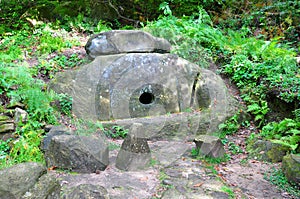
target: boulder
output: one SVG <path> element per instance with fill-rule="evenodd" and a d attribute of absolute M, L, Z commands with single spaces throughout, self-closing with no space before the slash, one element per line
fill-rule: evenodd
<path fill-rule="evenodd" d="M 123 143 L 117 157 L 116 162 L 116 167 L 122 170 L 130 171 L 135 170 L 141 170 L 146 168 L 150 166 L 151 155 L 149 145 L 148 147 L 147 139 L 143 138 L 141 138 L 137 135 L 143 130 L 143 128 L 142 124 L 138 123 L 134 123 Z"/>
<path fill-rule="evenodd" d="M 282 170 L 285 175 L 289 181 L 295 183 L 300 189 L 300 155 L 298 154 L 290 154 L 283 157 L 282 166 Z"/>
<path fill-rule="evenodd" d="M 38 182 L 22 196 L 22 199 L 44 199 L 42 198 L 49 199 L 56 199 L 60 198 L 60 192 L 61 188 L 60 184 L 57 180 L 54 174 L 47 173 L 39 178 Z"/>
<path fill-rule="evenodd" d="M 97 170 L 105 170 L 108 164 L 108 147 L 104 140 L 104 138 L 99 135 L 94 134 L 89 136 L 73 135 L 59 135 L 53 136 L 50 143 L 45 152 L 45 157 L 47 166 L 50 167 L 54 166 L 62 169 L 66 169 L 78 172 L 85 173 L 93 173 Z"/>
<path fill-rule="evenodd" d="M 59 135 L 68 135 L 72 134 L 72 131 L 68 128 L 66 126 L 60 125 L 62 126 L 53 126 L 43 139 L 43 141 L 41 145 L 42 145 L 42 150 L 45 151 L 47 150 L 53 137 Z"/>
<path fill-rule="evenodd" d="M 80 184 L 80 185 L 72 187 L 67 190 L 63 191 L 65 192 L 62 197 L 64 199 L 89 199 L 87 198 L 96 199 L 109 199 L 109 195 L 107 191 L 104 187 L 99 185 L 85 184 Z"/>
<path fill-rule="evenodd" d="M 290 149 L 289 147 L 278 143 L 274 143 L 270 141 L 266 140 L 257 140 L 252 143 L 249 144 L 247 148 L 250 154 L 250 156 L 255 158 L 259 160 L 271 162 L 275 163 L 277 162 L 281 162 L 283 158 L 287 153 Z"/>
<path fill-rule="evenodd" d="M 39 163 L 29 162 L 25 163 L 23 163 L 15 165 L 11 167 L 0 170 L 0 194 L 1 198 L 10 199 L 17 199 L 22 197 L 30 188 L 34 187 L 34 186 L 41 176 L 47 172 L 46 167 Z"/>
<path fill-rule="evenodd" d="M 171 46 L 167 40 L 160 38 L 155 37 L 150 34 L 146 32 L 134 30 L 112 30 L 114 31 L 105 32 L 92 36 L 88 41 L 85 47 L 87 54 L 93 59 L 98 56 L 105 55 L 125 53 L 135 53 L 142 52 L 140 53 L 159 52 L 170 52 Z"/>
<path fill-rule="evenodd" d="M 224 157 L 225 151 L 224 147 L 221 141 L 218 137 L 207 135 L 200 135 L 196 137 L 194 141 L 196 145 L 196 146 L 200 151 L 198 152 L 202 155 L 206 155 L 215 158 L 220 158 Z"/>

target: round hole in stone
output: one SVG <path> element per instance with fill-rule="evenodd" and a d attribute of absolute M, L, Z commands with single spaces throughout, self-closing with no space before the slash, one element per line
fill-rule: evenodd
<path fill-rule="evenodd" d="M 145 104 L 150 104 L 154 101 L 154 97 L 155 98 L 153 94 L 148 92 L 145 92 L 141 94 L 139 98 L 140 103 Z"/>

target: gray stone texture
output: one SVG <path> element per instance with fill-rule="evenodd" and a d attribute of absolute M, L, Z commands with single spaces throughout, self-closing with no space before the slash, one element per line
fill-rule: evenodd
<path fill-rule="evenodd" d="M 133 170 L 141 170 L 146 168 L 150 166 L 151 154 L 149 146 L 146 138 L 142 138 L 138 137 L 139 132 L 143 130 L 143 125 L 139 123 L 134 123 L 131 128 L 128 135 L 127 136 L 124 140 L 121 147 L 116 160 L 116 167 L 119 169 L 128 171 L 128 170 L 132 171 Z"/>
<path fill-rule="evenodd" d="M 72 187 L 67 190 L 65 190 L 66 193 L 60 198 L 64 199 L 109 199 L 109 196 L 107 191 L 103 186 L 88 184 L 80 184 L 80 185 Z"/>
<path fill-rule="evenodd" d="M 59 182 L 54 174 L 47 173 L 39 178 L 38 182 L 29 190 L 23 195 L 22 199 L 56 199 L 60 198 L 60 195 L 61 187 Z"/>
<path fill-rule="evenodd" d="M 202 155 L 203 155 L 209 156 L 215 158 L 220 158 L 224 157 L 225 152 L 224 147 L 221 141 L 218 137 L 207 135 L 200 135 L 196 137 L 194 141 L 196 145 L 196 146 L 200 151 L 198 152 Z"/>
<path fill-rule="evenodd" d="M 103 170 L 107 167 L 108 163 L 108 147 L 104 140 L 101 136 L 95 134 L 87 136 L 71 135 L 59 135 L 52 137 L 52 138 L 47 150 L 45 152 L 45 157 L 48 168 L 54 166 L 63 169 L 67 169 L 78 172 L 85 173 L 93 173 L 99 170 Z"/>
<path fill-rule="evenodd" d="M 42 147 L 43 151 L 46 151 L 48 148 L 52 139 L 54 136 L 63 135 L 71 135 L 72 133 L 72 131 L 68 128 L 66 126 L 60 125 L 62 126 L 55 126 L 51 127 L 50 131 L 47 133 L 43 139 L 42 143 Z"/>
<path fill-rule="evenodd" d="M 0 170 L 0 194 L 1 198 L 10 199 L 18 199 L 22 197 L 29 189 L 33 187 L 40 177 L 47 172 L 46 167 L 39 163 L 29 162 L 25 163 L 23 163 L 15 165 L 11 167 Z"/>
<path fill-rule="evenodd" d="M 155 37 L 150 34 L 146 32 L 134 30 L 112 30 L 114 31 L 105 32 L 92 36 L 88 41 L 85 47 L 87 54 L 93 59 L 98 56 L 105 55 L 125 53 L 136 53 L 140 52 L 144 53 L 155 52 L 170 52 L 171 46 L 167 40 L 160 38 Z"/>

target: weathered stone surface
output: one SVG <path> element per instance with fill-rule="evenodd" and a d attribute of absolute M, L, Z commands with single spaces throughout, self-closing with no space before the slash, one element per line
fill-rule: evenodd
<path fill-rule="evenodd" d="M 64 199 L 109 199 L 109 195 L 106 189 L 102 186 L 90 184 L 82 184 L 71 188 L 68 188 L 70 189 L 65 191 L 66 193 L 61 197 Z"/>
<path fill-rule="evenodd" d="M 141 170 L 146 168 L 150 166 L 151 154 L 150 149 L 147 142 L 147 139 L 138 137 L 139 132 L 143 130 L 143 128 L 142 124 L 138 123 L 134 123 L 131 128 L 129 132 L 129 135 L 125 138 L 116 160 L 116 167 L 122 170 Z"/>
<path fill-rule="evenodd" d="M 29 162 L 28 163 L 24 163 L 18 164 L 8 168 L 0 170 L 0 196 L 6 199 L 17 199 L 24 195 L 28 190 L 34 186 L 34 185 L 43 174 L 47 171 L 45 167 L 41 164 L 37 163 Z"/>
<path fill-rule="evenodd" d="M 250 152 L 250 156 L 253 157 L 257 158 L 255 159 L 266 161 L 275 163 L 277 162 L 281 162 L 283 158 L 290 149 L 289 147 L 282 145 L 278 143 L 274 143 L 270 141 L 264 140 L 258 140 L 254 142 L 253 143 L 253 144 L 250 143 L 247 148 Z"/>
<path fill-rule="evenodd" d="M 48 148 L 53 137 L 59 135 L 68 135 L 72 134 L 72 131 L 68 128 L 66 126 L 60 125 L 62 126 L 53 126 L 43 139 L 42 146 L 43 151 L 46 151 Z"/>
<path fill-rule="evenodd" d="M 0 133 L 3 133 L 10 132 L 14 131 L 14 123 L 2 123 L 4 124 L 0 124 Z"/>
<path fill-rule="evenodd" d="M 23 123 L 27 121 L 28 117 L 28 113 L 24 110 L 20 108 L 16 107 L 18 108 L 15 108 L 15 112 L 14 117 L 15 123 L 18 124 L 19 122 L 23 122 Z"/>
<path fill-rule="evenodd" d="M 295 183 L 300 189 L 300 155 L 294 154 L 290 154 L 283 157 L 282 165 L 282 168 L 283 172 L 289 181 Z"/>
<path fill-rule="evenodd" d="M 0 115 L 0 125 L 1 123 L 2 122 L 9 121 L 12 119 L 8 116 L 4 115 Z"/>
<path fill-rule="evenodd" d="M 134 53 L 99 56 L 92 62 L 71 73 L 67 72 L 59 75 L 52 82 L 49 87 L 59 93 L 67 93 L 73 97 L 73 103 L 72 110 L 74 114 L 81 118 L 95 121 L 99 120 L 104 121 L 112 120 L 117 121 L 117 125 L 121 125 L 125 123 L 129 124 L 129 128 L 135 122 L 142 122 L 145 127 L 152 122 L 156 122 L 155 130 L 151 128 L 151 136 L 145 135 L 147 137 L 157 138 L 171 136 L 175 137 L 179 134 L 186 137 L 193 139 L 196 134 L 208 134 L 214 132 L 218 129 L 218 125 L 235 113 L 238 108 L 238 104 L 228 93 L 226 86 L 220 77 L 208 70 L 204 69 L 183 59 L 171 54 L 147 53 L 138 53 Z M 168 116 L 166 117 L 161 117 L 162 121 L 149 121 L 155 116 Z M 132 118 L 142 118 L 146 120 L 133 121 Z M 183 112 L 190 112 L 186 114 L 176 115 Z M 183 137 L 177 137 L 178 140 Z M 109 35 L 113 33 L 105 33 Z M 138 40 L 138 36 L 134 39 Z M 138 31 L 138 34 L 143 34 Z"/>
<path fill-rule="evenodd" d="M 69 169 L 77 172 L 88 173 L 92 173 L 98 170 L 103 170 L 107 167 L 108 163 L 108 147 L 107 145 L 101 136 L 95 134 L 87 136 L 69 135 L 59 135 L 52 137 L 50 144 L 45 152 L 45 156 L 46 162 L 48 167 L 55 166 L 62 169 Z"/>
<path fill-rule="evenodd" d="M 114 31 L 105 32 L 92 36 L 88 41 L 85 47 L 87 54 L 92 58 L 102 55 L 118 54 L 123 53 L 136 53 L 140 52 L 144 53 L 155 52 L 170 52 L 171 47 L 170 43 L 166 40 L 161 38 L 157 38 L 146 32 L 134 30 L 112 30 Z"/>
<path fill-rule="evenodd" d="M 15 127 L 14 122 L 12 118 L 6 115 L 0 115 L 0 139 L 2 139 L 2 138 L 5 133 L 9 133 L 13 131 L 14 131 Z"/>
<path fill-rule="evenodd" d="M 200 149 L 200 154 L 209 156 L 214 158 L 223 157 L 225 153 L 224 147 L 221 141 L 218 137 L 207 135 L 200 135 L 196 137 L 194 141 L 196 145 L 196 147 Z"/>
<path fill-rule="evenodd" d="M 29 190 L 22 196 L 22 199 L 56 199 L 60 198 L 60 191 L 61 187 L 58 180 L 56 178 L 53 174 L 49 174 L 49 173 L 40 177 L 37 183 Z"/>

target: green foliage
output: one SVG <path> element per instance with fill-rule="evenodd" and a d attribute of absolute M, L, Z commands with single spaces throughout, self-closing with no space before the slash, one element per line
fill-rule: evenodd
<path fill-rule="evenodd" d="M 230 152 L 234 155 L 239 153 L 243 153 L 243 150 L 233 142 L 228 142 L 228 148 Z"/>
<path fill-rule="evenodd" d="M 26 108 L 30 115 L 32 119 L 39 121 L 45 121 L 51 123 L 55 123 L 56 119 L 53 113 L 53 109 L 50 105 L 54 98 L 54 93 L 50 92 L 43 91 L 45 84 L 41 81 L 33 78 L 29 71 L 26 67 L 0 67 L 0 75 L 1 79 L 0 86 L 1 90 L 5 92 L 10 99 L 10 103 L 20 102 L 25 104 Z"/>
<path fill-rule="evenodd" d="M 260 135 L 268 139 L 272 140 L 272 142 L 282 144 L 282 145 L 290 147 L 291 151 L 294 153 L 299 146 L 300 142 L 300 122 L 292 119 L 287 119 L 287 118 L 278 123 L 274 122 L 268 123 L 267 125 L 263 127 L 261 132 Z"/>
<path fill-rule="evenodd" d="M 237 132 L 240 127 L 239 121 L 238 120 L 239 116 L 240 115 L 236 114 L 235 115 L 228 119 L 223 123 L 221 123 L 218 127 L 221 132 L 221 136 L 219 137 L 223 138 L 227 135 L 231 135 Z"/>
<path fill-rule="evenodd" d="M 220 188 L 222 189 L 221 190 L 229 195 L 229 199 L 235 199 L 236 198 L 235 195 L 234 191 L 229 187 L 228 186 L 224 186 Z"/>
<path fill-rule="evenodd" d="M 103 126 L 100 122 L 96 122 L 88 121 L 80 119 L 74 119 L 73 123 L 76 128 L 76 133 L 80 134 L 81 135 L 87 135 L 98 132 L 105 132 L 105 130 Z"/>
<path fill-rule="evenodd" d="M 192 148 L 191 151 L 191 155 L 194 159 L 195 158 L 199 155 L 199 151 L 200 149 L 196 147 L 194 148 Z"/>
<path fill-rule="evenodd" d="M 72 106 L 72 102 L 73 98 L 67 94 L 63 93 L 59 94 L 58 95 L 58 99 L 60 107 L 61 112 L 67 115 L 70 115 L 71 114 Z"/>
<path fill-rule="evenodd" d="M 215 158 L 211 157 L 207 155 L 203 155 L 200 153 L 200 149 L 196 147 L 191 149 L 191 155 L 193 158 L 201 160 L 210 164 L 219 164 L 223 162 L 227 162 L 230 158 L 231 157 L 227 154 L 226 153 L 223 157 Z"/>
<path fill-rule="evenodd" d="M 106 135 L 111 138 L 125 138 L 127 136 L 128 132 L 128 130 L 123 128 L 124 127 L 118 126 L 113 126 L 111 129 L 105 132 Z"/>
<path fill-rule="evenodd" d="M 172 52 L 188 60 L 197 64 L 202 67 L 208 67 L 210 62 L 212 58 L 210 54 L 210 48 L 204 48 L 208 43 L 209 38 L 207 37 L 211 34 L 215 34 L 216 31 L 211 27 L 212 23 L 209 16 L 206 11 L 199 7 L 199 12 L 189 17 L 184 17 L 180 19 L 170 15 L 166 17 L 162 17 L 156 21 L 148 23 L 144 30 L 151 32 L 155 36 L 166 38 L 174 46 Z M 193 48 L 190 47 L 193 46 Z"/>
<path fill-rule="evenodd" d="M 9 139 L 5 141 L 4 140 L 0 140 L 0 163 L 6 159 L 9 153 L 10 148 L 9 143 L 10 143 L 12 139 Z"/>
<path fill-rule="evenodd" d="M 42 139 L 42 134 L 45 133 L 41 130 L 29 130 L 22 135 L 16 140 L 13 142 L 13 146 L 10 152 L 10 160 L 14 163 L 18 163 L 31 161 L 38 162 L 44 162 L 44 159 L 43 154 L 40 148 L 40 144 Z"/>
<path fill-rule="evenodd" d="M 270 174 L 268 175 L 267 173 L 264 177 L 264 178 L 272 183 L 272 184 L 277 186 L 278 188 L 287 192 L 296 198 L 299 198 L 300 196 L 300 191 L 296 184 L 289 183 L 283 172 L 281 170 L 273 168 Z"/>
<path fill-rule="evenodd" d="M 258 121 L 258 127 L 262 127 L 265 121 L 265 117 L 269 110 L 268 106 L 266 101 L 261 100 L 259 103 L 255 103 L 248 105 L 248 107 L 247 112 L 252 113 L 254 115 L 255 115 L 254 121 Z"/>

